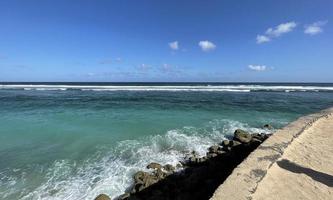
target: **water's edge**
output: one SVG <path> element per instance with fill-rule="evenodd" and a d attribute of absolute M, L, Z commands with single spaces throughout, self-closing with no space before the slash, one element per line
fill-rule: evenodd
<path fill-rule="evenodd" d="M 306 130 L 313 126 L 317 122 L 321 119 L 326 118 L 333 115 L 333 107 L 330 107 L 319 112 L 301 117 L 281 129 L 277 131 L 254 151 L 239 165 L 234 169 L 232 173 L 216 190 L 210 200 L 229 199 L 249 199 L 251 195 L 255 192 L 258 185 L 265 176 L 270 167 L 281 157 L 290 144 Z M 237 184 L 237 193 L 235 188 Z"/>

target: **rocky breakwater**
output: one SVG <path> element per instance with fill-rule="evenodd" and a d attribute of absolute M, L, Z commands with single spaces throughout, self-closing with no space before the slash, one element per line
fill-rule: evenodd
<path fill-rule="evenodd" d="M 231 173 L 236 166 L 241 162 L 255 149 L 264 141 L 268 138 L 269 134 L 250 133 L 240 129 L 235 130 L 232 140 L 224 140 L 217 144 L 209 147 L 205 156 L 200 156 L 194 151 L 184 157 L 176 167 L 168 164 L 163 166 L 157 163 L 151 163 L 146 167 L 151 170 L 150 172 L 140 171 L 136 172 L 133 176 L 134 184 L 130 187 L 126 193 L 115 198 L 121 200 L 177 200 L 184 200 L 209 199 L 215 190 Z M 101 194 L 94 200 L 106 200 L 110 199 L 107 195 Z M 273 128 L 265 124 L 264 128 Z"/>

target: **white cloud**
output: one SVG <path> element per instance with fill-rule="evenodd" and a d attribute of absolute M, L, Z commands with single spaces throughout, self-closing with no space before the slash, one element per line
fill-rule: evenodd
<path fill-rule="evenodd" d="M 305 26 L 305 28 L 304 33 L 307 34 L 311 35 L 315 35 L 320 33 L 323 32 L 322 26 L 323 26 L 328 22 L 326 21 L 319 21 L 312 24 L 308 25 Z"/>
<path fill-rule="evenodd" d="M 289 22 L 280 24 L 274 28 L 270 28 L 266 30 L 266 35 L 273 37 L 277 37 L 281 36 L 281 35 L 292 31 L 297 25 L 294 21 Z"/>
<path fill-rule="evenodd" d="M 207 52 L 215 49 L 216 47 L 216 45 L 215 44 L 211 42 L 206 40 L 207 41 L 201 41 L 197 44 L 200 46 L 203 51 Z"/>
<path fill-rule="evenodd" d="M 256 39 L 258 44 L 268 42 L 271 40 L 270 38 L 264 35 L 257 35 L 257 38 Z"/>
<path fill-rule="evenodd" d="M 179 48 L 179 46 L 178 41 L 173 41 L 175 42 L 171 42 L 169 43 L 169 47 L 173 50 L 178 50 Z"/>
<path fill-rule="evenodd" d="M 268 69 L 269 68 L 265 65 L 248 65 L 248 68 L 254 71 L 264 71 Z"/>
<path fill-rule="evenodd" d="M 296 28 L 297 25 L 296 22 L 293 21 L 289 22 L 280 24 L 273 28 L 268 28 L 265 33 L 266 34 L 258 35 L 257 34 L 256 40 L 258 44 L 259 44 L 271 41 L 273 37 L 274 38 L 279 37 L 282 35 L 292 31 Z"/>

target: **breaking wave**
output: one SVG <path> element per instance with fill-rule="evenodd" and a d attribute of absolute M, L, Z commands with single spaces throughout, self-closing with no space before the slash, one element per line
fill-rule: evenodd
<path fill-rule="evenodd" d="M 139 170 L 148 170 L 144 167 L 151 162 L 157 162 L 163 164 L 169 163 L 175 165 L 183 158 L 185 154 L 194 150 L 201 155 L 205 154 L 208 147 L 221 141 L 226 137 L 230 137 L 236 128 L 241 128 L 253 132 L 266 132 L 265 130 L 251 127 L 246 124 L 237 121 L 225 120 L 216 120 L 209 122 L 204 128 L 186 127 L 180 129 L 167 131 L 165 135 L 158 135 L 146 137 L 136 140 L 128 140 L 119 142 L 116 146 L 112 147 L 105 146 L 101 148 L 92 156 L 85 159 L 83 163 L 79 163 L 69 160 L 57 160 L 50 166 L 46 168 L 40 168 L 40 171 L 45 173 L 44 178 L 37 188 L 27 188 L 28 182 L 27 172 L 23 169 L 16 169 L 16 176 L 10 175 L 6 175 L 6 172 L 0 172 L 0 183 L 4 190 L 0 190 L 0 196 L 4 199 L 13 199 L 14 196 L 22 200 L 44 200 L 85 199 L 89 200 L 94 199 L 99 193 L 106 193 L 114 198 L 123 193 L 132 184 L 132 175 Z M 22 187 L 24 184 L 26 188 Z"/>
<path fill-rule="evenodd" d="M 244 92 L 267 91 L 272 91 L 295 92 L 299 91 L 303 92 L 310 91 L 314 92 L 327 91 L 333 91 L 333 86 L 289 86 L 285 85 L 281 86 L 273 85 L 275 86 L 263 85 L 207 85 L 187 86 L 183 85 L 175 86 L 130 86 L 108 85 L 103 86 L 85 85 L 17 85 L 3 84 L 5 85 L 0 85 L 0 89 L 12 89 L 35 90 L 65 90 L 69 89 L 73 90 L 90 91 L 194 91 L 217 92 Z"/>

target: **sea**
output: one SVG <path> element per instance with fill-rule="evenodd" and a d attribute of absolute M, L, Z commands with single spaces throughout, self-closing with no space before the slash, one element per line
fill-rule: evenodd
<path fill-rule="evenodd" d="M 123 193 L 132 184 L 132 175 L 139 170 L 147 170 L 145 166 L 151 162 L 176 165 L 188 152 L 195 151 L 203 156 L 210 145 L 220 143 L 223 139 L 232 137 L 234 131 L 239 128 L 255 133 L 268 132 L 262 128 L 264 124 L 271 124 L 276 129 L 281 128 L 301 116 L 333 106 L 333 84 L 329 83 L 133 83 L 78 83 L 60 82 L 12 83 L 0 83 L 0 200 L 92 200 L 102 192 L 114 197 Z"/>

